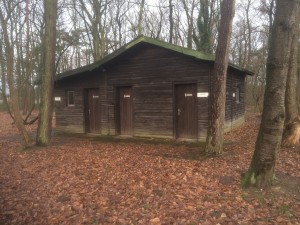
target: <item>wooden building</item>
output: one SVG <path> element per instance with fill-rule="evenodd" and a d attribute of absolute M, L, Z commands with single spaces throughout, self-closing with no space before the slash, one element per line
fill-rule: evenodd
<path fill-rule="evenodd" d="M 60 132 L 85 133 L 92 133 L 104 135 L 118 135 L 167 138 L 205 140 L 208 118 L 209 93 L 211 88 L 211 79 L 213 68 L 214 57 L 197 51 L 170 44 L 147 37 L 141 36 L 99 61 L 83 67 L 57 75 L 55 79 L 55 88 L 54 95 L 56 118 L 56 130 Z M 251 75 L 251 72 L 231 64 L 228 68 L 226 102 L 226 116 L 225 129 L 229 130 L 244 122 L 245 104 L 245 91 L 244 82 L 246 75 Z"/>

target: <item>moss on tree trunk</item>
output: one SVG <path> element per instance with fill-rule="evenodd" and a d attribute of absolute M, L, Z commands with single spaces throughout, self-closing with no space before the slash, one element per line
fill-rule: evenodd
<path fill-rule="evenodd" d="M 242 181 L 243 187 L 254 185 L 260 187 L 271 186 L 273 178 L 276 158 L 276 154 L 280 147 L 283 128 L 285 117 L 285 96 L 287 76 L 288 71 L 293 29 L 295 23 L 297 23 L 295 15 L 300 0 L 291 0 L 287 1 L 281 0 L 276 0 L 276 11 L 270 39 L 266 75 L 267 73 L 262 119 L 258 136 L 256 142 L 254 154 L 248 171 Z"/>
<path fill-rule="evenodd" d="M 56 28 L 57 6 L 57 0 L 44 0 L 45 16 L 45 26 L 44 49 L 44 64 L 42 76 L 41 93 L 41 100 L 39 116 L 40 117 L 39 121 L 36 141 L 36 145 L 43 146 L 48 145 L 51 139 L 52 121 L 53 97 L 53 88 L 55 69 L 55 57 L 56 35 Z"/>

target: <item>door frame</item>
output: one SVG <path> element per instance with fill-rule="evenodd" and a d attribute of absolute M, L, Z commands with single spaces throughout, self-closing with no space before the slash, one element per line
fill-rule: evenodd
<path fill-rule="evenodd" d="M 115 115 L 115 120 L 116 134 L 118 135 L 122 135 L 121 132 L 121 121 L 120 100 L 120 91 L 122 88 L 126 88 L 131 89 L 131 97 L 132 111 L 131 116 L 132 122 L 132 126 L 131 135 L 127 135 L 129 136 L 133 136 L 134 132 L 134 104 L 133 99 L 134 95 L 133 90 L 133 86 L 131 85 L 127 85 L 123 86 L 116 86 L 115 89 L 116 96 L 115 97 L 116 104 Z"/>
<path fill-rule="evenodd" d="M 196 89 L 195 91 L 196 101 L 196 106 L 195 104 L 196 110 L 196 119 L 197 123 L 196 132 L 196 136 L 195 140 L 198 140 L 199 136 L 199 132 L 198 115 L 199 111 L 198 106 L 198 99 L 197 95 L 198 89 L 198 82 L 195 80 L 190 80 L 192 81 L 180 82 L 173 82 L 173 135 L 174 139 L 180 139 L 178 136 L 178 128 L 177 115 L 178 117 L 177 106 L 178 101 L 177 98 L 177 87 L 181 85 L 195 85 Z"/>
<path fill-rule="evenodd" d="M 91 129 L 89 117 L 89 113 L 88 111 L 90 107 L 89 100 L 89 91 L 92 90 L 97 90 L 98 92 L 99 99 L 98 102 L 98 108 L 97 110 L 100 118 L 99 121 L 99 133 L 100 135 L 101 126 L 101 122 L 100 105 L 100 88 L 98 87 L 90 87 L 88 88 L 84 88 L 83 90 L 83 94 L 84 114 L 84 127 L 85 133 L 91 133 Z"/>

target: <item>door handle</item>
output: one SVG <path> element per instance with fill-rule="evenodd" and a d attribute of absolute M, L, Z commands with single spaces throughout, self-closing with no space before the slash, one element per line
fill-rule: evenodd
<path fill-rule="evenodd" d="M 177 111 L 178 116 L 180 116 L 181 112 L 180 108 L 178 108 Z"/>

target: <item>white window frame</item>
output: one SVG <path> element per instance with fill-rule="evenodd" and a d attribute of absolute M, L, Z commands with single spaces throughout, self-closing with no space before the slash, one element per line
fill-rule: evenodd
<path fill-rule="evenodd" d="M 67 100 L 66 98 L 67 105 L 68 107 L 72 107 L 75 106 L 75 91 L 67 91 L 67 96 L 66 94 Z M 70 101 L 70 96 L 71 92 L 73 96 L 73 102 L 71 105 L 70 103 L 69 99 Z"/>

